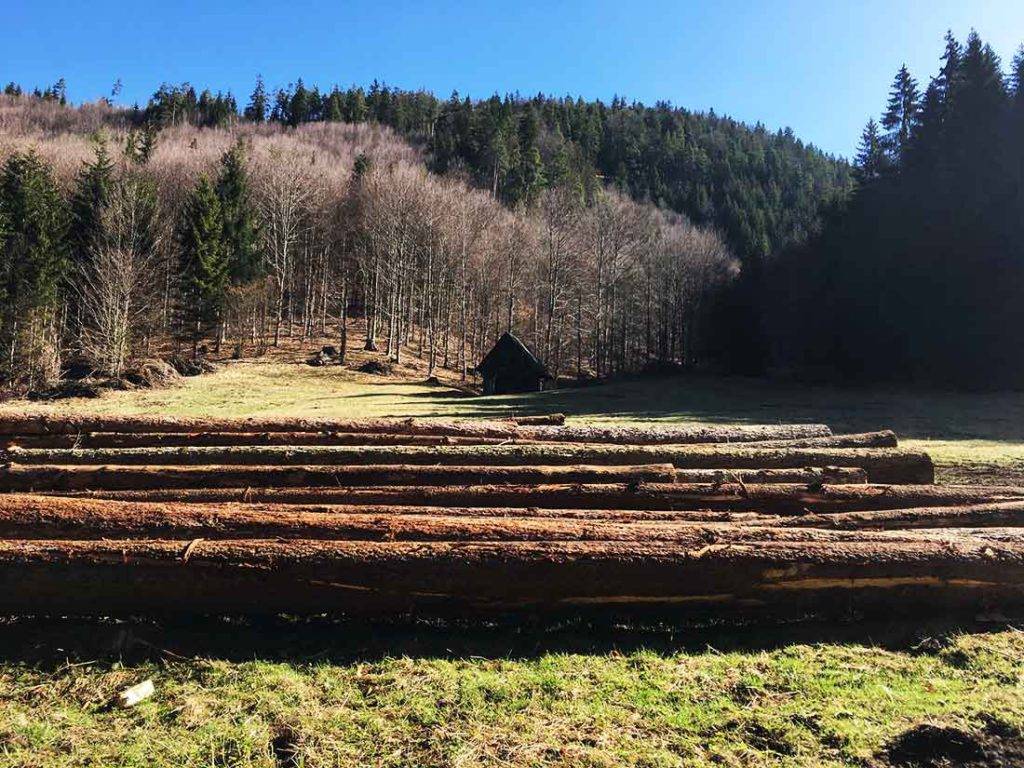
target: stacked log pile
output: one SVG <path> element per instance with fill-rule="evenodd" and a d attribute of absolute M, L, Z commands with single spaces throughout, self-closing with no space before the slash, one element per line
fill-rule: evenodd
<path fill-rule="evenodd" d="M 824 425 L 599 427 L 568 425 L 559 416 L 500 421 L 105 418 L 0 417 L 0 540 L 0 613 L 120 613 L 124 612 L 337 613 L 383 617 L 424 613 L 464 617 L 526 612 L 658 613 L 674 617 L 777 618 L 815 614 L 1002 611 L 1024 606 L 1024 488 L 937 486 L 929 456 L 900 448 L 892 431 L 836 436 Z"/>

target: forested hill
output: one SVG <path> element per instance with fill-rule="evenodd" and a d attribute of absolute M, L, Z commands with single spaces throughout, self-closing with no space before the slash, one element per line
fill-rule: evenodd
<path fill-rule="evenodd" d="M 294 126 L 313 121 L 380 122 L 425 147 L 435 172 L 462 171 L 508 205 L 533 204 L 543 188 L 573 184 L 590 193 L 604 181 L 633 196 L 685 214 L 696 223 L 716 225 L 740 259 L 762 258 L 804 238 L 815 227 L 822 204 L 851 189 L 852 175 L 848 164 L 798 140 L 790 130 L 774 132 L 710 113 L 692 112 L 663 103 L 650 107 L 616 98 L 609 104 L 570 98 L 506 96 L 477 101 L 454 94 L 444 102 L 426 91 L 404 91 L 374 83 L 371 87 L 323 92 L 299 82 L 271 94 L 259 79 L 242 115 L 253 122 L 275 121 Z M 158 126 L 186 121 L 200 125 L 222 125 L 238 115 L 235 98 L 183 86 L 161 86 L 141 115 Z"/>

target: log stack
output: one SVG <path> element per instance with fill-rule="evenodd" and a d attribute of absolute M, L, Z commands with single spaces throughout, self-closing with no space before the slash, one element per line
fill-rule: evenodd
<path fill-rule="evenodd" d="M 824 425 L 599 427 L 568 424 L 558 415 L 498 421 L 100 418 L 0 417 L 0 541 L 0 613 L 335 613 L 386 618 L 416 614 L 468 617 L 548 613 L 651 614 L 680 618 L 773 619 L 825 615 L 1007 611 L 1024 606 L 1024 488 L 937 486 L 929 456 L 900 448 L 892 431 L 836 436 Z"/>

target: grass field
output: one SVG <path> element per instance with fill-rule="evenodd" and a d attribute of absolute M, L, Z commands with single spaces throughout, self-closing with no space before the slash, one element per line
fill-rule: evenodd
<path fill-rule="evenodd" d="M 883 750 L 897 736 L 925 722 L 971 731 L 1024 729 L 1024 634 L 1006 622 L 965 626 L 904 624 L 720 629 L 627 628 L 574 626 L 509 628 L 365 627 L 324 622 L 252 624 L 209 620 L 184 627 L 146 623 L 20 621 L 0 625 L 0 766 L 713 766 L 863 766 L 891 764 Z M 98 400 L 2 404 L 0 410 L 199 415 L 299 414 L 314 416 L 485 416 L 559 410 L 585 421 L 651 420 L 735 422 L 823 421 L 843 431 L 892 427 L 912 446 L 928 449 L 939 460 L 942 479 L 1024 479 L 1024 396 L 931 394 L 810 389 L 740 380 L 686 379 L 641 380 L 520 397 L 468 398 L 453 389 L 279 362 L 239 363 L 171 389 L 112 393 Z M 132 710 L 108 706 L 116 691 L 152 677 L 157 695 Z"/>

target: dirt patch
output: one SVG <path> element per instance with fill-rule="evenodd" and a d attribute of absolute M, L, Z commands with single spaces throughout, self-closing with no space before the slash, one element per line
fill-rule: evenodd
<path fill-rule="evenodd" d="M 898 735 L 880 753 L 880 766 L 898 766 L 902 768 L 950 768 L 962 766 L 966 768 L 1007 768 L 1024 765 L 1024 733 L 1000 721 L 989 719 L 982 730 L 972 733 L 956 728 L 925 724 L 918 725 Z"/>

